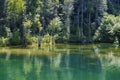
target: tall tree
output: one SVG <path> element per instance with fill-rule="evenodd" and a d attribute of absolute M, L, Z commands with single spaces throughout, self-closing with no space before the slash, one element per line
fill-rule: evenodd
<path fill-rule="evenodd" d="M 54 19 L 53 17 L 53 21 L 52 19 L 48 27 L 49 33 L 52 37 L 52 42 L 53 46 L 55 42 L 54 36 L 55 38 L 55 35 L 59 33 L 60 30 L 61 32 L 61 28 L 62 22 L 61 22 L 59 17 L 55 17 Z"/>
<path fill-rule="evenodd" d="M 1 0 L 0 3 L 0 19 L 4 17 L 5 15 L 5 0 Z"/>
<path fill-rule="evenodd" d="M 7 3 L 8 9 L 7 7 L 8 11 L 8 18 L 11 20 L 9 24 L 10 28 L 12 32 L 17 31 L 15 30 L 20 29 L 21 37 L 23 42 L 23 46 L 25 43 L 24 34 L 25 36 L 24 31 L 24 26 L 22 25 L 23 19 L 23 14 L 26 8 L 24 0 L 8 0 L 8 5 Z"/>
<path fill-rule="evenodd" d="M 6 37 L 5 25 L 6 26 L 7 25 L 6 22 L 6 0 L 1 0 L 0 3 L 0 36 L 5 37 Z"/>
<path fill-rule="evenodd" d="M 64 3 L 63 7 L 65 7 L 63 9 L 65 13 L 66 17 L 65 22 L 66 32 L 65 30 L 66 34 L 68 40 L 70 36 L 70 22 L 71 24 L 70 20 L 70 16 L 72 12 L 73 6 L 73 0 L 65 0 Z"/>
<path fill-rule="evenodd" d="M 32 22 L 33 23 L 31 27 L 31 33 L 32 35 L 36 35 L 39 31 L 37 26 L 34 25 L 34 20 L 36 16 L 36 15 L 40 14 L 41 10 L 41 8 L 43 5 L 42 1 L 40 0 L 26 0 L 26 14 L 25 14 Z M 39 16 L 39 18 L 40 18 L 40 17 Z"/>

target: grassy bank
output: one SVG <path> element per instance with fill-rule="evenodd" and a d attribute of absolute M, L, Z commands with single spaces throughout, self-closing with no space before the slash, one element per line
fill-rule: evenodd
<path fill-rule="evenodd" d="M 36 48 L 34 43 L 34 45 L 30 45 L 25 48 L 21 48 L 21 46 L 14 46 L 4 47 L 0 47 L 0 53 L 3 54 L 9 54 L 24 55 L 47 55 L 60 54 L 58 53 L 65 54 L 92 54 L 102 56 L 110 54 L 117 56 L 120 56 L 120 48 L 119 46 L 115 46 L 111 44 L 107 44 L 103 43 L 105 44 L 97 44 L 81 45 L 75 45 L 61 44 L 57 44 L 54 46 L 42 45 L 41 49 L 40 47 L 39 49 L 36 45 Z"/>

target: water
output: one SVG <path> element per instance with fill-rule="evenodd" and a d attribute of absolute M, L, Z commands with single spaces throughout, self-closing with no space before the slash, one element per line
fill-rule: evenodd
<path fill-rule="evenodd" d="M 9 51 L 4 53 L 2 52 L 1 52 L 0 57 L 0 80 L 120 80 L 120 59 L 119 52 L 120 48 L 119 47 L 117 48 L 110 44 L 98 44 L 96 45 L 70 46 L 60 45 L 56 46 L 55 52 L 56 52 L 55 54 L 45 55 L 32 55 L 31 56 L 29 51 L 28 53 L 29 55 L 21 55 L 21 51 L 19 55 L 16 51 L 17 54 L 14 53 L 14 50 L 10 49 Z M 26 54 L 27 54 L 28 49 L 27 48 Z M 0 50 L 2 51 L 4 49 Z"/>

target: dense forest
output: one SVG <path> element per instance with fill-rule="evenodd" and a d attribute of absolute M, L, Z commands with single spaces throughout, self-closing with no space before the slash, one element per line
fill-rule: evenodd
<path fill-rule="evenodd" d="M 37 43 L 39 47 L 44 43 L 52 44 L 59 43 L 71 43 L 84 44 L 96 42 L 115 43 L 119 43 L 120 41 L 120 0 L 0 0 L 0 46 L 15 45 L 21 45 L 25 47 L 30 44 Z"/>

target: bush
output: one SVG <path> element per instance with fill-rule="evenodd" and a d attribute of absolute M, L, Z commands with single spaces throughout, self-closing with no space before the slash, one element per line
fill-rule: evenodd
<path fill-rule="evenodd" d="M 55 37 L 55 42 L 62 43 L 67 42 L 68 39 L 67 39 L 66 35 L 61 34 L 57 34 L 53 37 Z"/>
<path fill-rule="evenodd" d="M 97 30 L 94 36 L 94 41 L 101 42 L 108 42 L 113 43 L 116 37 L 117 37 L 120 42 L 120 16 L 108 15 L 104 16 L 104 17 L 101 24 Z"/>
<path fill-rule="evenodd" d="M 38 41 L 38 37 L 36 36 L 32 37 L 31 36 L 31 41 L 32 43 L 36 43 L 37 45 Z"/>
<path fill-rule="evenodd" d="M 33 42 L 32 43 L 32 38 L 30 34 L 26 34 L 25 37 L 26 37 L 27 45 L 31 45 Z"/>
<path fill-rule="evenodd" d="M 22 41 L 20 35 L 19 30 L 15 30 L 17 31 L 13 32 L 12 36 L 9 38 L 9 45 L 20 45 Z"/>
<path fill-rule="evenodd" d="M 8 45 L 8 38 L 1 37 L 0 40 L 0 46 L 4 46 Z"/>
<path fill-rule="evenodd" d="M 22 40 L 19 30 L 15 30 L 17 31 L 14 31 L 12 35 L 9 39 L 9 45 L 21 45 L 22 44 Z M 25 37 L 27 45 L 33 44 L 32 43 L 31 35 L 27 33 L 26 35 L 25 33 Z"/>
<path fill-rule="evenodd" d="M 43 36 L 42 41 L 43 45 L 44 43 L 47 44 L 52 44 L 52 37 L 48 34 L 47 34 Z"/>
<path fill-rule="evenodd" d="M 7 27 L 0 24 L 0 37 L 6 37 L 7 33 L 5 27 Z"/>

